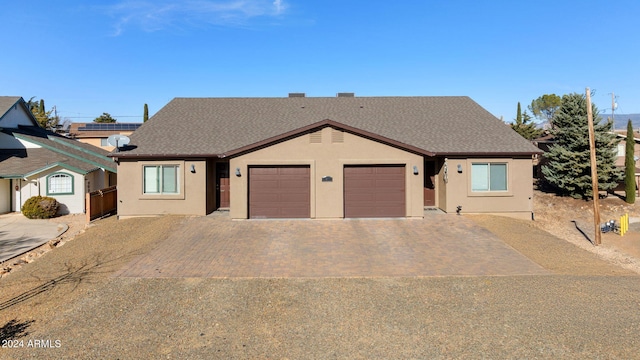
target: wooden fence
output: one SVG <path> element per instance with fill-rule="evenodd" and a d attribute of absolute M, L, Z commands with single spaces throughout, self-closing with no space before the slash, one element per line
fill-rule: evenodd
<path fill-rule="evenodd" d="M 117 210 L 117 190 L 115 185 L 110 187 L 109 187 L 86 194 L 85 203 L 86 215 L 87 223 L 95 219 L 103 216 L 107 214 L 115 214 Z"/>

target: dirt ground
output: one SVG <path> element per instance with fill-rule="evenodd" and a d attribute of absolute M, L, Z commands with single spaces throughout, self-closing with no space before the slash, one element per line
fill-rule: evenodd
<path fill-rule="evenodd" d="M 120 220 L 113 217 L 97 221 L 85 229 L 82 223 L 71 229 L 80 233 L 71 240 L 62 238 L 60 244 L 31 263 L 22 266 L 0 280 L 0 339 L 24 340 L 24 347 L 0 348 L 0 359 L 37 358 L 180 358 L 199 359 L 222 358 L 534 358 L 543 359 L 572 358 L 636 359 L 638 352 L 636 335 L 640 330 L 640 316 L 637 311 L 640 286 L 635 273 L 602 260 L 598 256 L 537 228 L 546 225 L 564 233 L 585 248 L 595 249 L 571 224 L 571 204 L 582 204 L 571 199 L 546 198 L 543 193 L 536 202 L 549 208 L 538 212 L 535 222 L 494 216 L 470 216 L 515 249 L 554 274 L 537 276 L 285 279 L 210 279 L 204 278 L 170 279 L 117 278 L 112 275 L 134 259 L 153 250 L 186 223 L 185 218 L 174 216 Z M 28 347 L 32 340 L 50 341 L 48 348 Z M 605 244 L 613 243 L 616 238 L 604 238 Z M 593 334 L 607 334 L 594 341 Z M 590 218 L 587 210 L 580 221 Z M 613 199 L 611 206 L 620 206 Z"/>
<path fill-rule="evenodd" d="M 571 243 L 581 248 L 596 254 L 601 258 L 630 270 L 640 273 L 640 204 L 627 204 L 620 195 L 611 195 L 600 200 L 600 215 L 601 223 L 611 220 L 619 222 L 622 215 L 629 214 L 630 222 L 629 232 L 622 236 L 613 232 L 603 233 L 601 246 L 593 246 L 595 230 L 592 201 L 579 200 L 569 197 L 560 197 L 550 193 L 535 191 L 534 198 L 534 208 L 535 220 L 533 224 L 537 227 Z"/>
<path fill-rule="evenodd" d="M 640 205 L 626 203 L 620 195 L 611 195 L 600 200 L 600 209 L 601 223 L 611 220 L 619 222 L 621 215 L 628 214 L 631 220 L 629 232 L 623 236 L 613 232 L 602 234 L 602 245 L 594 247 L 593 205 L 591 201 L 580 200 L 569 197 L 562 197 L 536 190 L 534 194 L 534 208 L 535 220 L 530 224 L 560 238 L 572 244 L 595 254 L 602 259 L 636 273 L 640 273 Z M 88 229 L 99 224 L 105 220 L 98 220 L 88 224 L 84 214 L 59 216 L 49 221 L 58 223 L 62 222 L 68 225 L 69 229 L 56 239 L 17 258 L 3 264 L 0 268 L 0 278 L 6 276 L 25 265 L 34 261 L 55 248 L 63 245 Z M 491 220 L 481 217 L 475 217 L 475 221 L 488 228 L 490 222 L 499 223 L 506 231 L 509 227 L 504 221 Z M 126 222 L 118 221 L 118 227 L 125 227 L 124 232 L 134 232 L 138 227 L 135 221 Z"/>

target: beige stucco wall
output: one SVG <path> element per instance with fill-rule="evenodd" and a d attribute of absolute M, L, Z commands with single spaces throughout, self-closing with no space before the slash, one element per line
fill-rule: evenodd
<path fill-rule="evenodd" d="M 344 141 L 340 143 L 332 143 L 332 127 L 327 127 L 321 130 L 322 138 L 321 143 L 310 143 L 310 134 L 305 134 L 283 142 L 234 158 L 230 159 L 230 181 L 231 193 L 230 216 L 236 219 L 244 219 L 248 217 L 248 168 L 252 165 L 310 165 L 311 182 L 311 218 L 326 219 L 344 217 L 343 198 L 343 169 L 345 165 L 380 164 L 404 164 L 406 185 L 406 217 L 423 217 L 423 157 L 358 136 L 345 132 L 343 134 Z M 323 176 L 333 176 L 333 182 L 321 182 Z M 235 168 L 240 168 L 241 176 L 235 176 Z M 417 166 L 419 174 L 413 175 L 413 166 Z"/>
<path fill-rule="evenodd" d="M 109 137 L 109 134 L 94 135 L 92 138 L 86 131 L 84 135 L 87 137 L 76 137 L 75 140 L 101 148 L 107 151 L 111 151 L 115 149 L 115 146 L 107 145 L 102 147 L 102 139 L 106 139 Z M 116 133 L 120 135 L 130 136 L 134 132 L 128 131 Z M 115 134 L 110 134 L 111 136 Z"/>
<path fill-rule="evenodd" d="M 206 215 L 207 207 L 206 186 L 207 178 L 207 168 L 205 159 L 189 160 L 182 159 L 155 161 L 138 161 L 121 159 L 118 168 L 118 177 L 119 181 L 118 192 L 118 215 L 122 218 L 137 216 L 146 216 L 166 214 Z M 143 165 L 179 165 L 179 185 L 180 193 L 176 195 L 143 195 Z M 194 165 L 195 173 L 191 173 L 191 165 Z"/>
<path fill-rule="evenodd" d="M 75 140 L 79 141 L 80 142 L 98 147 L 103 149 L 107 151 L 111 151 L 116 147 L 112 146 L 101 146 L 101 138 L 76 138 Z"/>
<path fill-rule="evenodd" d="M 462 206 L 462 213 L 478 213 L 497 214 L 530 220 L 533 207 L 532 162 L 531 158 L 495 158 L 485 159 L 447 158 L 447 165 L 448 173 L 445 194 L 438 193 L 445 198 L 440 200 L 440 207 L 448 213 L 455 213 L 458 205 Z M 485 163 L 483 162 L 502 163 L 507 163 L 508 190 L 503 192 L 471 192 L 471 163 Z M 462 173 L 458 172 L 458 165 L 462 166 Z M 444 166 L 440 174 L 444 175 Z"/>

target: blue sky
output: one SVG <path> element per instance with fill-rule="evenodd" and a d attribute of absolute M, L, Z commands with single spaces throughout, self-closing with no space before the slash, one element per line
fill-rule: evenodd
<path fill-rule="evenodd" d="M 592 99 L 602 112 L 611 113 L 611 92 L 617 94 L 618 113 L 640 113 L 640 4 L 637 0 L 603 1 L 532 1 L 444 0 L 440 1 L 280 0 L 198 0 L 187 1 L 143 0 L 105 1 L 33 0 L 21 6 L 5 4 L 0 12 L 0 31 L 4 36 L 4 51 L 0 59 L 0 95 L 44 98 L 48 108 L 55 105 L 61 118 L 87 122 L 107 111 L 120 122 L 140 122 L 146 102 L 151 116 L 174 97 L 280 97 L 292 92 L 305 92 L 309 96 L 334 96 L 338 92 L 355 92 L 357 96 L 424 96 L 461 95 L 470 97 L 496 116 L 512 121 L 519 101 L 523 107 L 542 94 L 584 93 L 586 86 L 596 91 Z"/>

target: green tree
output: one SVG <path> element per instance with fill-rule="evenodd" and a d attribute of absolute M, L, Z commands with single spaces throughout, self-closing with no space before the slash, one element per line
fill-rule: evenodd
<path fill-rule="evenodd" d="M 560 107 L 562 103 L 562 98 L 555 94 L 545 94 L 532 101 L 531 106 L 530 104 L 529 109 L 535 117 L 542 121 L 547 122 L 552 129 L 554 126 L 554 116 L 557 111 Z"/>
<path fill-rule="evenodd" d="M 546 181 L 560 194 L 584 199 L 593 197 L 591 178 L 590 153 L 586 99 L 584 95 L 576 93 L 562 96 L 562 103 L 554 116 L 554 127 L 551 132 L 555 139 L 555 143 L 543 156 L 548 160 L 547 164 L 542 166 L 542 172 Z M 612 131 L 612 122 L 601 123 L 601 118 L 595 115 L 594 122 L 596 153 L 598 173 L 599 190 L 610 190 L 616 187 L 618 182 L 622 180 L 622 173 L 615 165 L 618 141 Z M 598 114 L 596 106 L 592 103 L 592 110 L 593 114 Z"/>
<path fill-rule="evenodd" d="M 100 123 L 115 123 L 117 120 L 112 117 L 109 113 L 104 112 L 102 115 L 94 119 L 93 122 Z"/>
<path fill-rule="evenodd" d="M 145 102 L 144 106 L 143 121 L 144 122 L 146 122 L 148 119 L 148 106 Z"/>
<path fill-rule="evenodd" d="M 510 124 L 511 128 L 519 134 L 526 139 L 530 140 L 534 139 L 538 137 L 542 134 L 542 129 L 537 128 L 536 124 L 532 120 L 530 115 L 528 115 L 526 111 L 522 115 L 520 102 L 518 102 L 517 109 L 517 115 L 514 123 Z"/>
<path fill-rule="evenodd" d="M 635 202 L 636 192 L 635 165 L 634 153 L 635 147 L 635 142 L 633 134 L 633 128 L 631 119 L 628 120 L 626 139 L 625 146 L 625 192 L 626 194 L 625 199 L 627 203 L 632 204 Z"/>
<path fill-rule="evenodd" d="M 58 116 L 54 114 L 54 110 L 46 111 L 44 99 L 40 99 L 39 101 L 34 101 L 34 96 L 26 103 L 29 109 L 38 123 L 42 128 L 50 130 L 54 130 L 58 124 L 60 120 Z"/>

